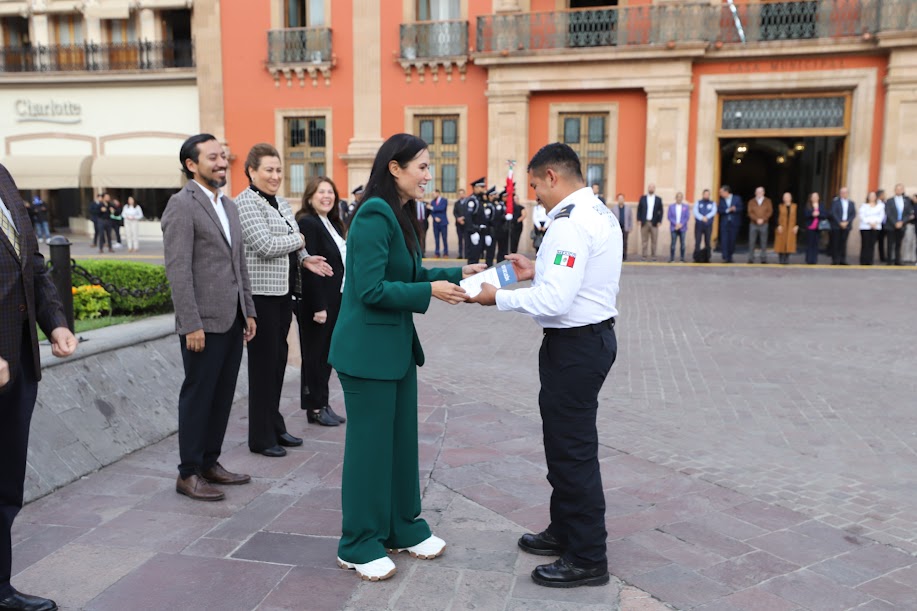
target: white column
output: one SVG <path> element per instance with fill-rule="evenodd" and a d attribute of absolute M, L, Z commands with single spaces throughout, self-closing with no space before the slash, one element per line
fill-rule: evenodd
<path fill-rule="evenodd" d="M 161 29 L 156 27 L 155 12 L 149 8 L 142 8 L 139 13 L 139 39 L 143 41 L 157 42 L 160 38 Z"/>

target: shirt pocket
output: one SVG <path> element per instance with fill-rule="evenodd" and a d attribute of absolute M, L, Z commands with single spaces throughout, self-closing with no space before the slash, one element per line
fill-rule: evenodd
<path fill-rule="evenodd" d="M 377 325 L 398 325 L 401 320 L 401 313 L 395 311 L 391 311 L 371 309 L 366 311 L 364 315 L 364 320 L 366 324 Z"/>

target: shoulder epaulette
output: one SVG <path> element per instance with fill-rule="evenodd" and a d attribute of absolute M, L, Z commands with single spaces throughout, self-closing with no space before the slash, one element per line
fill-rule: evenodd
<path fill-rule="evenodd" d="M 555 214 L 554 221 L 562 218 L 569 218 L 571 213 L 575 206 L 575 204 L 569 204 L 562 209 L 556 216 Z"/>

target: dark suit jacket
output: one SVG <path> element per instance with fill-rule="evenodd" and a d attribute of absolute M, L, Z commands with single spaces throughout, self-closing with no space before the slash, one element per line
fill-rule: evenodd
<path fill-rule="evenodd" d="M 319 217 L 312 214 L 308 214 L 301 217 L 298 221 L 300 232 L 304 235 L 310 255 L 318 255 L 326 258 L 327 262 L 332 268 L 334 276 L 328 277 L 319 276 L 306 269 L 301 270 L 303 285 L 303 292 L 302 297 L 310 312 L 328 311 L 331 304 L 336 305 L 340 303 L 341 283 L 344 277 L 344 264 L 341 258 L 339 250 L 333 239 Z"/>
<path fill-rule="evenodd" d="M 240 308 L 244 317 L 256 317 L 245 257 L 242 229 L 237 208 L 230 198 L 223 196 L 221 201 L 229 221 L 231 244 L 227 240 L 214 206 L 198 185 L 190 180 L 180 191 L 172 195 L 162 216 L 163 243 L 166 274 L 170 284 L 175 311 L 177 331 L 181 336 L 203 328 L 204 332 L 223 333 L 229 331 L 236 320 Z"/>
<path fill-rule="evenodd" d="M 381 198 L 372 198 L 362 203 L 351 222 L 346 263 L 346 279 L 339 317 L 332 336 L 329 361 L 337 372 L 355 377 L 378 380 L 400 380 L 408 373 L 412 359 L 419 366 L 424 365 L 424 354 L 413 323 L 413 313 L 423 313 L 428 309 L 432 296 L 431 281 L 446 280 L 458 284 L 462 276 L 462 267 L 424 269 L 419 251 L 409 252 L 400 226 L 391 207 Z"/>
<path fill-rule="evenodd" d="M 832 226 L 832 229 L 840 229 L 840 222 L 842 222 L 843 216 L 843 208 L 841 199 L 839 197 L 835 197 L 832 201 L 830 211 L 829 220 Z M 848 207 L 847 214 L 848 230 L 852 228 L 852 222 L 856 216 L 856 208 L 855 204 L 852 200 L 848 199 Z"/>
<path fill-rule="evenodd" d="M 914 217 L 914 208 L 909 196 L 905 194 L 903 197 L 903 206 L 901 218 L 898 218 L 898 213 L 894 195 L 888 198 L 885 203 L 886 215 L 887 218 L 885 226 L 887 231 L 895 231 L 895 222 L 902 221 L 907 222 Z"/>
<path fill-rule="evenodd" d="M 655 198 L 651 224 L 654 226 L 658 226 L 662 221 L 663 215 L 663 205 L 661 197 L 657 194 L 653 194 Z M 637 220 L 641 225 L 646 221 L 647 213 L 647 195 L 642 195 L 639 201 L 637 209 Z"/>
<path fill-rule="evenodd" d="M 735 207 L 735 212 L 731 213 L 727 212 L 728 207 L 725 198 L 719 197 L 718 213 L 721 217 L 725 218 L 727 222 L 735 223 L 740 222 L 740 220 L 744 214 L 745 207 L 742 198 L 736 194 L 732 194 L 731 205 Z"/>
<path fill-rule="evenodd" d="M 35 373 L 40 380 L 40 362 L 36 322 L 49 337 L 53 329 L 67 326 L 67 320 L 57 293 L 38 247 L 37 240 L 21 197 L 12 177 L 4 166 L 0 165 L 0 197 L 8 209 L 18 230 L 21 256 L 17 259 L 13 245 L 7 238 L 6 233 L 0 230 L 0 356 L 9 363 L 11 380 L 15 380 L 21 366 L 20 360 L 24 323 L 27 317 Z M 0 394 L 10 386 L 0 387 Z"/>
<path fill-rule="evenodd" d="M 447 214 L 448 206 L 448 202 L 445 197 L 440 196 L 440 198 L 431 201 L 431 206 L 430 213 L 433 219 L 433 226 L 448 226 L 449 223 Z M 437 222 L 437 218 L 440 220 Z"/>

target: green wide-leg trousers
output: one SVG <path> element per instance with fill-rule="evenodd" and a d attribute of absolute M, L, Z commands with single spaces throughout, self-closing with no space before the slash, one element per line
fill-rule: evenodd
<path fill-rule="evenodd" d="M 338 554 L 341 559 L 351 563 L 362 564 L 384 557 L 387 549 L 411 547 L 431 536 L 429 525 L 419 517 L 421 510 L 418 457 L 417 368 L 413 363 L 404 378 L 392 381 L 357 378 L 338 373 L 343 389 L 348 420 L 347 424 L 342 481 L 342 532 Z"/>

